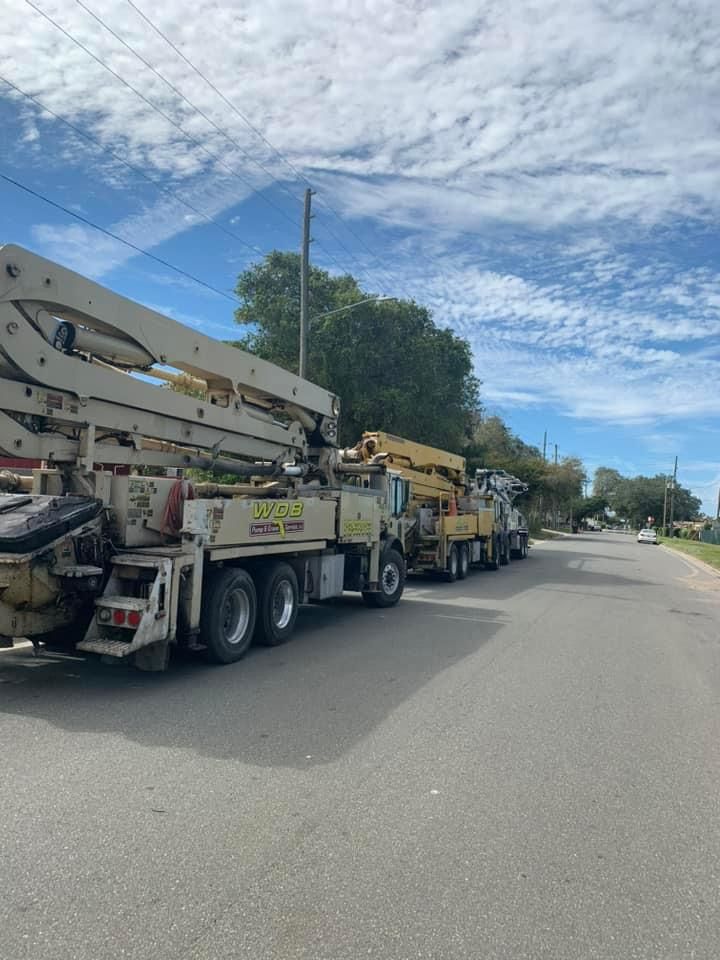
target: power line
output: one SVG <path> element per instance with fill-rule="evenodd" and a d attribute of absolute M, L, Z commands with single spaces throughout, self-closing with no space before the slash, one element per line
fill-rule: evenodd
<path fill-rule="evenodd" d="M 170 269 L 197 284 L 230 301 L 240 303 L 240 299 L 217 288 L 169 262 L 147 251 L 128 240 L 97 224 L 85 217 L 36 191 L 24 184 L 5 174 L 0 172 L 0 178 L 8 183 L 83 223 L 140 254 L 144 255 L 159 264 Z"/>
<path fill-rule="evenodd" d="M 294 221 L 283 210 L 267 198 L 259 191 L 244 177 L 222 160 L 222 158 L 211 151 L 202 143 L 190 134 L 176 121 L 151 101 L 139 90 L 126 80 L 111 67 L 100 57 L 95 54 L 85 45 L 75 37 L 35 3 L 31 0 L 24 1 L 37 13 L 45 19 L 68 39 L 94 60 L 128 89 L 137 96 L 148 106 L 155 112 L 161 116 L 183 136 L 187 140 L 223 167 L 234 177 L 239 180 L 253 192 L 258 194 L 265 202 L 267 202 L 281 213 L 287 219 L 296 226 L 300 225 Z M 271 145 L 269 141 L 250 124 L 251 129 L 265 140 L 277 154 L 293 171 L 298 176 L 306 183 L 310 182 L 306 177 L 298 172 L 289 161 L 288 161 Z M 330 260 L 337 265 L 342 272 L 347 272 L 345 267 L 341 264 L 333 254 L 324 247 L 324 245 L 317 241 L 319 247 L 323 249 Z M 127 47 L 132 50 L 118 35 L 103 23 L 107 30 Z M 193 69 L 214 89 L 218 89 L 209 81 L 193 65 Z M 174 90 L 176 89 L 160 74 L 153 69 L 151 65 L 147 64 L 156 74 Z M 159 31 L 158 31 L 174 50 L 178 48 Z M 183 98 L 193 109 L 197 110 L 193 104 L 185 98 Z M 189 62 L 182 52 L 178 51 L 183 60 Z M 348 254 L 354 259 L 354 255 L 343 245 Z M 236 112 L 247 122 L 246 118 L 235 108 Z M 143 63 L 147 63 L 144 59 L 137 54 L 135 54 Z M 98 22 L 103 22 L 88 10 Z M 393 282 L 398 286 L 400 285 L 393 278 Z M 327 201 L 323 201 L 328 207 L 329 205 Z M 372 256 L 377 260 L 374 254 L 370 251 Z M 203 115 L 201 110 L 197 113 Z M 148 17 L 143 17 L 149 22 Z M 178 92 L 178 96 L 184 96 Z M 363 267 L 362 273 L 366 273 Z M 339 215 L 335 213 L 339 220 Z M 84 5 L 80 4 L 85 9 Z"/>
<path fill-rule="evenodd" d="M 284 211 L 267 198 L 259 191 L 244 177 L 232 168 L 219 156 L 211 151 L 198 140 L 190 134 L 176 121 L 148 99 L 145 95 L 126 80 L 104 61 L 70 33 L 31 0 L 25 0 L 26 3 L 120 82 L 181 133 L 182 136 L 222 166 L 234 177 L 239 180 L 265 200 L 282 212 L 282 214 L 299 228 L 299 223 L 295 223 Z"/>
<path fill-rule="evenodd" d="M 258 165 L 261 169 L 271 177 L 272 182 L 277 183 L 290 197 L 295 202 L 299 202 L 292 192 L 283 187 L 263 165 L 259 164 L 245 148 L 225 130 L 221 127 L 200 108 L 191 101 L 170 81 L 156 68 L 104 21 L 99 15 L 94 12 L 81 0 L 74 1 L 141 62 L 148 69 L 164 83 L 171 91 L 239 150 L 247 158 Z M 258 195 L 296 227 L 300 228 L 300 222 L 295 220 L 269 198 L 264 196 L 260 191 L 254 190 Z"/>
<path fill-rule="evenodd" d="M 320 202 L 326 206 L 341 224 L 366 250 L 377 264 L 381 266 L 381 261 L 371 248 L 365 242 L 349 225 L 326 199 L 320 194 L 318 198 Z M 400 284 L 395 276 L 382 267 L 383 270 L 393 283 L 401 289 L 405 284 Z M 326 225 L 325 228 L 343 248 L 347 250 L 347 248 L 331 230 Z M 407 287 L 405 289 L 407 294 Z"/>
<path fill-rule="evenodd" d="M 48 107 L 33 95 L 23 90 L 7 78 L 0 74 L 0 80 L 17 93 L 66 126 L 78 136 L 108 155 L 148 182 L 160 191 L 168 195 L 239 243 L 261 256 L 265 255 L 263 250 L 245 240 L 237 234 L 181 196 L 178 193 L 147 174 L 143 169 L 132 163 L 99 140 Z M 344 266 L 326 250 L 327 255 L 342 272 L 346 272 Z"/>
<path fill-rule="evenodd" d="M 157 188 L 171 197 L 236 241 L 259 255 L 264 256 L 264 252 L 258 247 L 246 241 L 235 232 L 230 230 L 217 220 L 196 207 L 173 190 L 147 174 L 143 170 L 120 155 L 106 145 L 45 105 L 35 96 L 24 91 L 5 77 L 0 74 L 0 80 L 58 121 L 64 124 L 78 136 L 97 147 Z"/>
<path fill-rule="evenodd" d="M 186 64 L 190 69 L 206 83 L 245 124 L 283 160 L 297 178 L 299 174 L 292 165 L 287 162 L 256 127 L 251 122 L 195 65 L 132 0 L 127 0 L 127 2 L 143 20 Z M 301 202 L 292 192 L 283 187 L 281 183 L 273 175 L 267 167 L 247 152 L 248 158 L 267 174 L 297 202 Z"/>
<path fill-rule="evenodd" d="M 300 225 L 285 213 L 281 208 L 259 191 L 245 178 L 189 133 L 176 121 L 148 99 L 143 93 L 126 80 L 111 67 L 31 0 L 26 0 L 27 4 L 76 45 L 152 109 L 179 131 L 182 136 L 224 167 L 230 174 L 247 186 L 262 199 L 281 213 L 291 223 L 299 229 Z M 88 10 L 104 27 L 161 78 L 177 95 L 186 100 L 189 106 L 200 114 L 205 116 L 160 74 L 94 14 Z M 328 257 L 344 274 L 348 271 L 330 251 L 325 250 Z M 252 247 L 257 253 L 263 254 L 258 248 Z M 318 245 L 325 249 L 323 245 L 318 242 Z M 80 4 L 85 10 L 84 4 Z"/>
<path fill-rule="evenodd" d="M 324 228 L 335 241 L 347 254 L 351 259 L 351 263 L 353 260 L 359 263 L 359 262 L 355 254 L 353 254 L 340 238 L 331 230 L 325 221 L 323 221 Z M 376 271 L 385 284 L 388 281 L 389 274 L 383 277 L 383 275 Z M 367 281 L 369 276 L 365 270 L 365 268 L 362 268 Z M 318 244 L 322 249 L 326 249 L 322 244 L 318 242 Z M 395 286 L 399 285 L 391 278 L 392 282 Z"/>
<path fill-rule="evenodd" d="M 291 171 L 295 178 L 309 187 L 314 187 L 309 179 L 289 161 L 231 100 L 227 97 L 137 5 L 133 0 L 125 0 L 152 30 L 165 41 L 168 45 L 196 75 L 204 81 L 207 85 L 280 160 Z M 393 275 L 383 267 L 378 257 L 359 235 L 344 221 L 340 215 L 328 201 L 320 197 L 321 202 L 330 210 L 337 219 L 369 253 L 395 285 L 402 286 Z M 358 259 L 339 238 L 326 226 L 326 230 L 354 261 Z M 258 161 L 252 160 L 267 171 Z"/>
<path fill-rule="evenodd" d="M 195 65 L 176 45 L 132 0 L 126 1 L 139 15 L 176 53 L 196 75 L 200 77 L 225 103 L 270 149 L 291 171 L 297 179 L 305 182 L 308 186 L 312 186 L 307 179 L 264 135 L 239 109 L 235 104 L 231 101 Z"/>

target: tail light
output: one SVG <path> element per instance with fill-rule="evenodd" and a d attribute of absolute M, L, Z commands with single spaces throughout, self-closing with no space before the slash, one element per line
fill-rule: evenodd
<path fill-rule="evenodd" d="M 142 616 L 140 612 L 133 610 L 128 613 L 127 617 L 127 621 L 128 625 L 134 628 L 137 628 L 141 622 Z"/>
<path fill-rule="evenodd" d="M 118 626 L 124 625 L 126 620 L 126 614 L 124 610 L 120 609 L 114 609 L 112 615 L 112 619 L 114 624 Z"/>

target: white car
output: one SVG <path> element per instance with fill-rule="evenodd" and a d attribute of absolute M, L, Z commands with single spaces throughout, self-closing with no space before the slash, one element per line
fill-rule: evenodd
<path fill-rule="evenodd" d="M 638 543 L 648 543 L 657 544 L 657 535 L 655 530 L 648 528 L 644 528 L 638 533 L 637 540 Z"/>

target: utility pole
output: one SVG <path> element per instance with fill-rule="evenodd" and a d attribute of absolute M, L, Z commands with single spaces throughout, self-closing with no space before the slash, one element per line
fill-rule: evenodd
<path fill-rule="evenodd" d="M 301 256 L 300 295 L 300 328 L 299 361 L 298 373 L 300 377 L 305 377 L 307 365 L 309 281 L 309 256 L 310 234 L 311 204 L 312 190 L 308 188 L 305 192 Z"/>
<path fill-rule="evenodd" d="M 670 494 L 670 515 L 669 519 L 670 523 L 670 536 L 673 535 L 674 511 L 674 506 L 675 492 L 677 473 L 678 458 L 676 455 Z"/>
<path fill-rule="evenodd" d="M 558 461 L 558 446 L 556 442 L 554 445 L 554 462 L 557 467 Z"/>
<path fill-rule="evenodd" d="M 543 459 L 545 462 L 547 458 L 546 454 L 547 448 L 547 431 L 544 432 L 543 445 Z"/>
<path fill-rule="evenodd" d="M 667 535 L 667 510 L 668 490 L 670 482 L 667 476 L 665 478 L 664 489 L 663 519 L 662 521 L 663 535 Z"/>

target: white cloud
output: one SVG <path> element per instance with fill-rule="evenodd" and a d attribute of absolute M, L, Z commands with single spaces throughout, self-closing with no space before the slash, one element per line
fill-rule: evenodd
<path fill-rule="evenodd" d="M 359 2 L 334 7 L 331 15 L 319 0 L 295 4 L 250 0 L 240 8 L 228 2 L 176 0 L 170 5 L 144 8 L 190 57 L 297 166 L 331 171 L 324 181 L 350 212 L 475 225 L 491 217 L 542 224 L 621 217 L 654 223 L 670 215 L 710 213 L 718 209 L 719 136 L 715 118 L 720 21 L 715 4 L 703 1 L 680 7 L 654 3 L 601 5 L 590 0 L 573 3 L 489 0 L 480 7 L 457 0 L 436 4 Z M 0 71 L 63 115 L 87 123 L 108 142 L 123 144 L 134 159 L 182 178 L 217 165 L 21 0 L 8 0 L 0 30 L 5 36 Z M 95 0 L 90 6 L 121 36 L 256 159 L 278 173 L 284 168 L 275 156 L 130 8 L 110 0 Z M 79 6 L 46 0 L 40 5 L 102 60 L 214 151 L 237 151 Z M 381 191 L 367 190 L 352 177 L 385 177 Z M 241 165 L 261 178 L 263 174 L 245 156 Z"/>
<path fill-rule="evenodd" d="M 720 275 L 712 268 L 685 265 L 652 245 L 681 221 L 712 225 L 720 212 L 720 131 L 716 123 L 720 41 L 720 6 L 701 0 L 680 6 L 641 0 L 604 4 L 590 0 L 488 0 L 484 3 L 356 0 L 329 8 L 318 0 L 289 4 L 283 0 L 178 0 L 161 6 L 138 0 L 142 8 L 267 137 L 347 216 L 382 238 L 392 228 L 392 252 L 380 252 L 381 267 L 363 251 L 351 262 L 338 250 L 342 265 L 362 271 L 369 287 L 384 293 L 410 292 L 471 339 L 487 401 L 512 406 L 550 404 L 572 417 L 641 424 L 662 419 L 720 415 L 715 373 L 720 327 Z M 76 4 L 39 0 L 43 9 L 191 135 L 195 144 L 20 0 L 7 0 L 0 25 L 0 73 L 177 191 L 216 218 L 276 178 L 292 181 L 290 168 L 126 5 L 110 0 L 88 0 L 89 6 L 233 139 L 223 137 Z M 95 174 L 123 194 L 134 213 L 115 217 L 110 229 L 148 250 L 197 225 L 195 215 L 165 195 L 136 203 L 136 183 L 115 163 L 96 160 Z M 128 249 L 79 227 L 39 226 L 34 231 L 45 252 L 98 277 L 130 257 Z M 20 125 L 34 158 L 46 122 L 23 104 Z M 282 246 L 297 246 L 297 229 L 268 208 L 268 217 L 282 226 Z M 327 215 L 318 201 L 314 230 L 328 248 Z M 66 142 L 63 162 L 80 164 L 87 147 Z M 228 220 L 231 229 L 245 236 L 243 214 Z M 300 211 L 287 196 L 276 194 L 294 219 Z M 335 226 L 354 251 L 358 243 Z"/>

